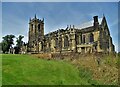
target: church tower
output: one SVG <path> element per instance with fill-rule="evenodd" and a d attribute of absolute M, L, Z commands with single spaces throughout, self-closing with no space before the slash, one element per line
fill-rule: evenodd
<path fill-rule="evenodd" d="M 40 45 L 38 45 L 41 40 L 43 39 L 44 35 L 44 19 L 40 20 L 39 18 L 38 20 L 35 13 L 35 17 L 31 20 L 31 19 L 30 17 L 29 24 L 29 29 L 28 38 L 29 36 L 28 41 L 28 47 L 29 47 L 28 51 L 31 52 L 38 52 L 39 46 Z"/>

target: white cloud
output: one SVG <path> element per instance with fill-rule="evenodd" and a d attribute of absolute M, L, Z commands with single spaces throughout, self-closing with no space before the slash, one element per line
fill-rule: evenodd
<path fill-rule="evenodd" d="M 120 44 L 118 43 L 114 43 L 115 49 L 116 52 L 120 52 L 120 47 L 119 49 Z"/>
<path fill-rule="evenodd" d="M 118 19 L 114 20 L 116 21 L 113 21 L 109 27 L 111 27 L 118 24 Z"/>
<path fill-rule="evenodd" d="M 84 23 L 80 25 L 77 25 L 77 27 L 82 29 L 83 28 L 89 27 L 94 25 L 93 24 L 94 20 L 91 21 L 89 21 Z M 100 25 L 102 21 L 102 18 L 100 18 L 98 19 L 99 23 Z"/>
<path fill-rule="evenodd" d="M 12 45 L 13 47 L 16 46 L 17 43 L 16 42 L 17 39 L 16 38 L 12 39 L 14 40 L 14 44 Z"/>
<path fill-rule="evenodd" d="M 23 40 L 26 44 L 28 41 L 28 36 L 24 36 Z"/>

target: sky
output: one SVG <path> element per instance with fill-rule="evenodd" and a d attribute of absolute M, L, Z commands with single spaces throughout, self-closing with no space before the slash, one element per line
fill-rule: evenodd
<path fill-rule="evenodd" d="M 0 1 L 7 2 L 118 2 L 120 0 L 2 0 Z"/>
<path fill-rule="evenodd" d="M 27 42 L 28 38 L 27 38 L 28 36 L 29 24 L 29 19 L 34 17 L 35 13 L 37 16 L 37 18 L 42 19 L 44 18 L 45 22 L 45 34 L 59 29 L 60 28 L 66 28 L 68 24 L 69 25 L 75 25 L 76 28 L 78 28 L 82 26 L 86 26 L 86 25 L 91 23 L 92 25 L 93 16 L 97 15 L 99 18 L 100 21 L 103 16 L 103 14 L 104 14 L 107 20 L 108 26 L 109 27 L 111 36 L 112 36 L 113 42 L 115 46 L 115 50 L 117 51 L 119 50 L 120 52 L 120 49 L 118 49 L 118 3 L 116 2 L 2 2 L 2 36 L 4 36 L 8 34 L 13 34 L 17 36 L 20 35 L 24 35 L 24 41 Z"/>

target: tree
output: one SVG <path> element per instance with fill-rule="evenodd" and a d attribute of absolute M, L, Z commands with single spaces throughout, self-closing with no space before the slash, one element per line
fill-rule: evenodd
<path fill-rule="evenodd" d="M 0 54 L 2 51 L 2 42 L 0 42 Z"/>
<path fill-rule="evenodd" d="M 15 49 L 15 53 L 19 54 L 18 53 L 20 52 L 20 48 L 22 47 L 23 43 L 22 39 L 25 37 L 21 35 L 20 34 L 16 41 L 17 43 Z"/>
<path fill-rule="evenodd" d="M 5 35 L 7 36 L 3 37 L 3 41 L 1 43 L 3 53 L 8 52 L 10 48 L 10 46 L 11 48 L 14 43 L 13 41 L 15 40 L 12 40 L 16 37 L 13 35 Z"/>
<path fill-rule="evenodd" d="M 21 35 L 20 34 L 16 41 L 18 43 L 16 45 L 19 47 L 21 47 L 23 43 L 22 39 L 25 37 Z"/>
<path fill-rule="evenodd" d="M 120 57 L 120 52 L 118 52 L 118 56 Z"/>

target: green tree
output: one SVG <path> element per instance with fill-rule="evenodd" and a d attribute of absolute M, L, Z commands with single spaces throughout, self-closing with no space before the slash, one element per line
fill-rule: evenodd
<path fill-rule="evenodd" d="M 3 53 L 8 52 L 10 48 L 10 46 L 11 48 L 14 43 L 13 41 L 15 40 L 12 40 L 16 37 L 13 35 L 7 35 L 3 37 L 3 41 L 1 43 Z"/>
<path fill-rule="evenodd" d="M 18 43 L 16 45 L 19 47 L 21 47 L 23 43 L 22 39 L 25 37 L 21 35 L 20 34 L 16 41 Z"/>
<path fill-rule="evenodd" d="M 22 39 L 25 37 L 21 35 L 20 34 L 16 41 L 17 43 L 15 48 L 16 52 L 14 53 L 19 53 L 21 46 L 22 48 L 23 43 Z"/>
<path fill-rule="evenodd" d="M 120 52 L 118 52 L 118 56 L 120 57 Z"/>

